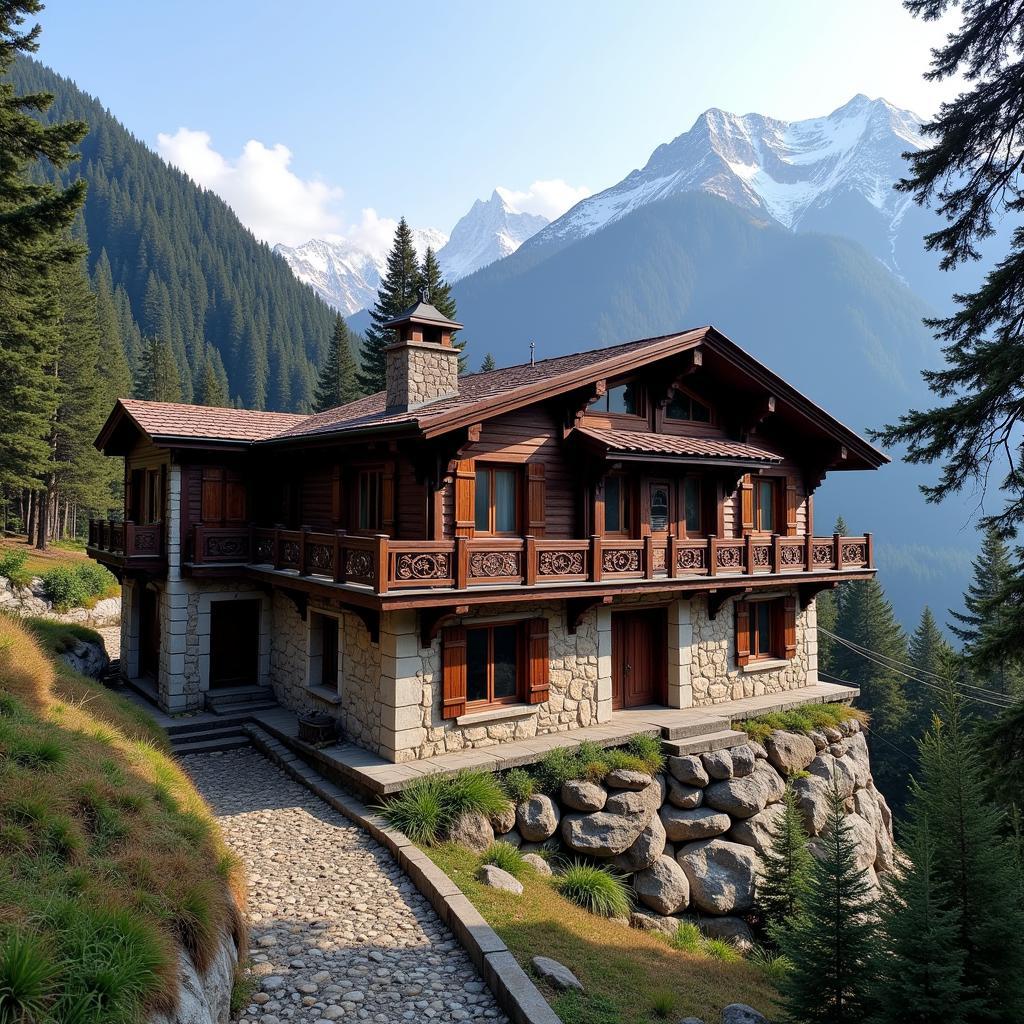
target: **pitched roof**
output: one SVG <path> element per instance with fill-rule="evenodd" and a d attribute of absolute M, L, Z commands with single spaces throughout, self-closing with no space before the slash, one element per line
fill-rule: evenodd
<path fill-rule="evenodd" d="M 421 299 L 381 326 L 386 327 L 392 327 L 408 321 L 413 321 L 458 329 L 465 326 L 447 317 L 433 305 L 423 299 Z"/>
<path fill-rule="evenodd" d="M 770 450 L 748 443 L 713 438 L 658 434 L 609 429 L 584 427 L 578 428 L 577 433 L 598 443 L 609 452 L 639 454 L 647 456 L 683 457 L 687 459 L 771 463 L 781 463 L 783 458 Z"/>
<path fill-rule="evenodd" d="M 252 442 L 268 439 L 309 418 L 303 414 L 297 414 L 146 401 L 137 399 L 121 399 L 119 403 L 141 430 L 153 439 L 163 438 Z"/>

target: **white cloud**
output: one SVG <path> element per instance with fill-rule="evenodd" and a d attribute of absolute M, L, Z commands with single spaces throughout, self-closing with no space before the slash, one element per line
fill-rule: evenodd
<path fill-rule="evenodd" d="M 316 179 L 302 179 L 290 169 L 292 153 L 285 145 L 277 144 L 269 148 L 256 139 L 248 141 L 237 158 L 231 159 L 214 150 L 209 133 L 181 127 L 173 134 L 159 133 L 157 139 L 158 150 L 163 158 L 187 174 L 200 185 L 214 192 L 227 202 L 245 225 L 259 238 L 271 244 L 278 242 L 294 245 L 341 230 L 343 225 L 337 207 L 344 190 Z"/>
<path fill-rule="evenodd" d="M 518 191 L 499 186 L 496 190 L 505 202 L 515 210 L 522 213 L 542 214 L 550 220 L 557 218 L 578 202 L 592 194 L 587 186 L 573 186 L 561 179 L 551 179 L 534 181 L 526 191 Z"/>

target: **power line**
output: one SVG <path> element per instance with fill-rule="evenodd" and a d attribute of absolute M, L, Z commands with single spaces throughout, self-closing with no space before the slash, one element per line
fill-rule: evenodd
<path fill-rule="evenodd" d="M 890 741 L 868 725 L 862 725 L 863 728 L 870 732 L 871 736 L 890 747 L 905 758 L 916 765 L 918 759 L 898 745 Z M 819 675 L 825 675 L 826 681 L 854 687 L 857 685 L 849 681 L 840 679 L 834 676 L 830 673 L 819 673 Z"/>

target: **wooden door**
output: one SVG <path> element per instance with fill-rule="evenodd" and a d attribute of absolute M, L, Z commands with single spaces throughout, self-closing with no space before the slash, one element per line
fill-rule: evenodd
<path fill-rule="evenodd" d="M 249 600 L 216 601 L 211 603 L 209 689 L 258 685 L 260 599 Z"/>
<path fill-rule="evenodd" d="M 140 588 L 139 630 L 140 674 L 157 678 L 159 669 L 160 634 L 159 621 L 159 596 L 156 591 L 144 586 Z"/>
<path fill-rule="evenodd" d="M 665 702 L 666 678 L 665 674 L 666 614 L 663 609 L 650 609 L 631 612 L 615 613 L 612 617 L 612 642 L 613 710 Z"/>

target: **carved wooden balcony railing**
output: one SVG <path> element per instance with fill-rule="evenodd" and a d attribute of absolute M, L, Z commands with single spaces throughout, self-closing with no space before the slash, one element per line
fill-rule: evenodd
<path fill-rule="evenodd" d="M 586 540 L 558 540 L 533 538 L 459 538 L 441 541 L 394 540 L 385 535 L 365 536 L 300 529 L 196 526 L 190 555 L 193 566 L 252 564 L 366 587 L 377 593 L 405 589 L 465 589 L 480 586 L 533 586 L 539 584 L 750 576 L 874 568 L 872 535 L 823 537 L 751 535 L 743 538 L 663 539 L 616 539 L 596 536 Z"/>
<path fill-rule="evenodd" d="M 87 548 L 90 555 L 100 561 L 121 565 L 144 564 L 152 566 L 163 562 L 164 556 L 163 523 L 140 525 L 130 521 L 123 522 L 101 519 L 90 519 Z"/>

